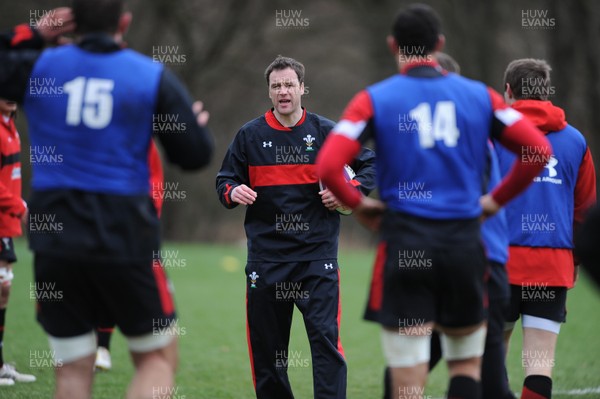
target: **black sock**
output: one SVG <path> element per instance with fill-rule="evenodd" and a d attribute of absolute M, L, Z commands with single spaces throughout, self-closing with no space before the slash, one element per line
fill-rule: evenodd
<path fill-rule="evenodd" d="M 391 371 L 389 367 L 386 367 L 384 373 L 384 393 L 383 398 L 386 399 L 390 399 L 391 397 Z"/>
<path fill-rule="evenodd" d="M 434 331 L 431 337 L 430 351 L 429 370 L 431 372 L 442 358 L 442 352 L 440 335 L 438 332 Z"/>
<path fill-rule="evenodd" d="M 111 327 L 107 328 L 98 328 L 97 332 L 98 344 L 99 347 L 104 347 L 108 350 L 110 350 L 110 341 L 112 334 L 114 330 L 114 327 Z"/>
<path fill-rule="evenodd" d="M 499 339 L 490 339 L 490 328 L 488 324 L 488 335 L 486 342 L 485 351 L 482 360 L 481 378 L 482 386 L 482 396 L 485 398 L 491 398 L 514 399 L 514 396 L 510 390 L 505 365 L 505 354 L 504 347 L 500 337 L 496 337 Z"/>
<path fill-rule="evenodd" d="M 481 383 L 469 377 L 463 376 L 457 376 L 452 378 L 451 378 L 447 396 L 448 399 L 481 399 Z"/>
<path fill-rule="evenodd" d="M 0 367 L 2 367 L 4 363 L 2 348 L 3 350 L 3 339 L 5 322 L 6 308 L 2 308 L 4 309 L 0 309 Z"/>
<path fill-rule="evenodd" d="M 540 399 L 538 398 L 550 399 L 552 391 L 552 379 L 546 376 L 538 375 L 531 375 L 526 377 L 524 381 L 523 391 L 521 397 L 523 399 Z"/>

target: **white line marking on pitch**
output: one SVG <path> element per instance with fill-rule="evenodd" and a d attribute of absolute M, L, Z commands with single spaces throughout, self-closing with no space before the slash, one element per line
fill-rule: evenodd
<path fill-rule="evenodd" d="M 587 388 L 574 389 L 566 390 L 557 390 L 553 391 L 553 394 L 567 395 L 572 396 L 577 396 L 591 394 L 596 393 L 600 393 L 600 385 L 599 387 Z"/>
<path fill-rule="evenodd" d="M 578 396 L 580 396 L 592 394 L 596 394 L 600 393 L 600 386 L 598 387 L 583 388 L 564 390 L 553 390 L 552 394 L 555 395 Z M 520 397 L 520 393 L 515 393 L 519 399 Z M 430 398 L 433 399 L 445 399 L 443 398 Z"/>

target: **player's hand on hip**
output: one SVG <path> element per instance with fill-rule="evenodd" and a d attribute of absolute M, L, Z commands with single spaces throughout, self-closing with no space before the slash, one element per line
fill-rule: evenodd
<path fill-rule="evenodd" d="M 338 207 L 344 206 L 343 205 L 335 196 L 332 192 L 327 189 L 325 189 L 319 192 L 319 194 L 322 198 L 322 202 L 327 209 L 331 211 L 335 211 Z"/>
<path fill-rule="evenodd" d="M 206 126 L 208 122 L 210 115 L 208 111 L 204 110 L 204 105 L 202 101 L 195 101 L 192 106 L 192 110 L 196 116 L 198 125 L 202 126 Z"/>
<path fill-rule="evenodd" d="M 363 197 L 360 204 L 354 209 L 354 214 L 358 221 L 370 230 L 375 232 L 379 231 L 383 214 L 386 208 L 385 204 L 381 201 L 367 197 Z"/>
<path fill-rule="evenodd" d="M 482 208 L 483 212 L 482 211 L 481 221 L 483 221 L 489 217 L 494 215 L 502 208 L 493 198 L 490 194 L 485 194 L 480 199 L 480 204 Z"/>
<path fill-rule="evenodd" d="M 579 277 L 579 275 L 580 265 L 578 264 L 575 265 L 574 266 L 573 284 L 573 287 L 570 288 L 575 288 L 575 287 L 577 284 Z"/>
<path fill-rule="evenodd" d="M 230 196 L 232 201 L 241 204 L 246 205 L 250 205 L 254 203 L 257 197 L 257 193 L 246 185 L 242 184 L 243 185 L 236 186 L 232 191 Z"/>
<path fill-rule="evenodd" d="M 21 216 L 21 222 L 25 225 L 29 224 L 28 223 L 29 216 L 29 212 L 28 207 Z"/>
<path fill-rule="evenodd" d="M 63 44 L 70 42 L 70 40 L 62 36 L 75 30 L 75 20 L 71 8 L 65 7 L 61 7 L 52 10 L 39 19 L 36 23 L 36 29 L 45 42 Z"/>

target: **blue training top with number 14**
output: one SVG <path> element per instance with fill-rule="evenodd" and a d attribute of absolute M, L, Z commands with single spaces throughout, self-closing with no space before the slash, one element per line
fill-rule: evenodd
<path fill-rule="evenodd" d="M 493 112 L 489 91 L 484 84 L 451 74 L 441 78 L 425 79 L 403 75 L 396 75 L 367 88 L 374 110 L 373 124 L 376 132 L 378 181 L 381 199 L 393 210 L 431 219 L 456 219 L 477 218 L 481 213 L 479 199 L 482 193 L 488 140 L 492 124 Z M 383 167 L 394 164 L 398 164 L 397 168 Z M 411 93 L 400 97 L 398 93 Z"/>
<path fill-rule="evenodd" d="M 142 55 L 131 50 L 127 50 L 105 53 L 90 53 L 72 44 L 44 51 L 35 66 L 29 80 L 24 105 L 28 114 L 42 117 L 28 119 L 32 154 L 36 155 L 32 164 L 33 174 L 32 183 L 34 190 L 75 189 L 90 192 L 123 195 L 137 195 L 149 193 L 148 151 L 152 132 L 153 114 L 156 108 L 156 98 L 163 66 Z M 49 96 L 54 97 L 53 101 L 44 101 Z"/>

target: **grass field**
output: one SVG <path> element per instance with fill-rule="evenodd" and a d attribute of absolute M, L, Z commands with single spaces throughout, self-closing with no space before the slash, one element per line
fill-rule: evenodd
<path fill-rule="evenodd" d="M 175 285 L 179 313 L 180 343 L 180 363 L 174 395 L 174 399 L 241 399 L 254 397 L 246 345 L 244 306 L 245 288 L 244 272 L 245 248 L 207 245 L 167 244 L 164 249 L 169 255 L 169 274 Z M 380 398 L 383 365 L 377 326 L 361 320 L 368 288 L 373 252 L 341 248 L 343 321 L 342 336 L 349 368 L 348 383 L 348 399 Z M 584 278 L 570 294 L 568 322 L 563 328 L 558 345 L 554 380 L 555 398 L 600 398 L 600 320 L 599 316 L 600 296 Z M 7 317 L 4 356 L 8 362 L 14 362 L 21 371 L 36 374 L 38 382 L 0 388 L 0 398 L 13 399 L 51 398 L 53 389 L 53 369 L 49 366 L 47 341 L 34 316 L 34 303 L 30 298 L 30 286 L 33 282 L 31 253 L 27 250 L 25 241 L 16 241 L 19 262 L 15 267 L 15 278 Z M 97 374 L 93 397 L 100 399 L 121 398 L 133 371 L 122 336 L 117 332 L 112 341 L 113 371 Z M 296 399 L 312 398 L 312 383 L 309 349 L 300 315 L 295 315 L 290 352 L 299 359 L 298 367 L 290 368 L 289 373 Z M 509 373 L 513 390 L 519 391 L 523 376 L 520 364 L 520 334 L 516 334 L 509 357 Z M 445 367 L 438 367 L 431 375 L 426 392 L 429 398 L 440 398 L 444 395 L 446 380 Z"/>

